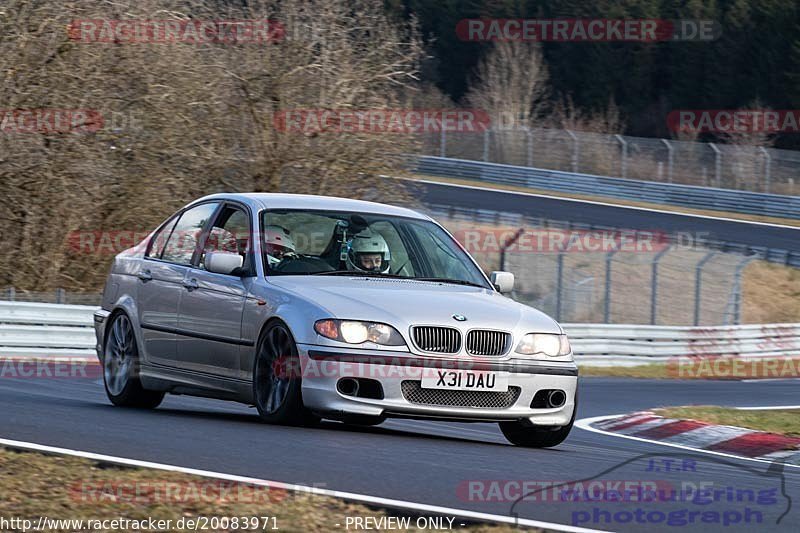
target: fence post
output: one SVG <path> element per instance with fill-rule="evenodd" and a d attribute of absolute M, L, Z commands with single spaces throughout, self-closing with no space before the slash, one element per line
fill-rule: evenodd
<path fill-rule="evenodd" d="M 745 257 L 740 261 L 735 270 L 733 286 L 731 292 L 732 316 L 732 325 L 739 325 L 741 321 L 742 294 L 741 285 L 743 272 L 745 267 L 757 257 Z"/>
<path fill-rule="evenodd" d="M 15 287 L 12 286 L 7 288 L 7 300 L 11 301 L 15 301 Z"/>
<path fill-rule="evenodd" d="M 579 149 L 579 141 L 577 136 L 573 132 L 569 130 L 565 130 L 568 135 L 569 135 L 573 142 L 573 149 L 571 157 L 571 171 L 577 173 L 578 171 Z"/>
<path fill-rule="evenodd" d="M 650 323 L 655 326 L 657 319 L 657 305 L 658 283 L 658 268 L 661 258 L 671 249 L 671 245 L 667 245 L 664 249 L 657 253 L 653 260 L 651 280 L 651 318 Z"/>
<path fill-rule="evenodd" d="M 484 130 L 483 143 L 483 162 L 489 162 L 490 135 L 491 130 L 488 129 Z"/>
<path fill-rule="evenodd" d="M 620 144 L 621 149 L 620 164 L 620 172 L 623 179 L 627 177 L 627 168 L 628 148 L 628 144 L 621 135 L 617 134 L 616 133 L 615 137 Z"/>
<path fill-rule="evenodd" d="M 715 180 L 716 186 L 718 189 L 721 185 L 721 152 L 717 146 L 713 143 L 708 143 L 709 147 L 714 151 L 715 155 Z"/>
<path fill-rule="evenodd" d="M 533 135 L 529 128 L 526 128 L 527 146 L 526 162 L 528 167 L 533 167 Z"/>
<path fill-rule="evenodd" d="M 57 288 L 55 291 L 56 299 L 56 303 L 59 304 L 64 304 L 65 302 L 65 290 L 62 288 Z"/>
<path fill-rule="evenodd" d="M 768 151 L 764 146 L 759 148 L 764 157 L 764 192 L 769 193 L 771 184 L 771 157 Z"/>
<path fill-rule="evenodd" d="M 440 137 L 440 157 L 445 158 L 447 150 L 446 149 L 447 143 L 446 128 L 442 127 Z"/>
<path fill-rule="evenodd" d="M 514 235 L 500 245 L 500 251 L 499 266 L 501 271 L 505 271 L 506 259 L 506 250 L 512 245 L 517 242 L 525 230 L 522 226 L 515 233 Z"/>
<path fill-rule="evenodd" d="M 719 252 L 711 251 L 704 256 L 698 263 L 696 267 L 695 286 L 694 318 L 693 325 L 695 326 L 699 326 L 700 316 L 701 290 L 701 284 L 702 270 L 706 263 Z"/>
<path fill-rule="evenodd" d="M 666 139 L 660 139 L 666 147 L 668 152 L 667 167 L 667 179 L 669 183 L 673 182 L 674 155 L 674 149 L 671 143 Z"/>
<path fill-rule="evenodd" d="M 560 322 L 562 318 L 562 308 L 563 286 L 564 253 L 563 250 L 558 252 L 557 263 L 557 276 L 556 299 L 556 320 Z"/>
<path fill-rule="evenodd" d="M 617 250 L 613 250 L 608 252 L 607 252 L 605 260 L 606 265 L 605 276 L 605 285 L 604 292 L 605 290 L 604 303 L 604 323 L 610 323 L 611 288 L 612 276 L 611 278 L 612 263 L 613 257 Z"/>

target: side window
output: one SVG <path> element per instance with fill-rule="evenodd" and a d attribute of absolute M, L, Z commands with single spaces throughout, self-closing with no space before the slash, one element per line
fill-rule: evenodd
<path fill-rule="evenodd" d="M 204 268 L 205 253 L 210 252 L 218 252 L 237 253 L 246 258 L 250 245 L 250 228 L 248 215 L 241 209 L 227 205 L 221 212 L 214 225 L 210 230 L 205 242 L 200 259 L 199 268 Z"/>
<path fill-rule="evenodd" d="M 219 204 L 215 203 L 206 203 L 187 210 L 180 217 L 166 245 L 162 255 L 163 260 L 180 264 L 190 265 L 204 226 L 211 217 Z"/>
<path fill-rule="evenodd" d="M 153 237 L 149 246 L 149 250 L 145 257 L 160 259 L 167 241 L 179 217 L 175 216 L 164 225 Z"/>

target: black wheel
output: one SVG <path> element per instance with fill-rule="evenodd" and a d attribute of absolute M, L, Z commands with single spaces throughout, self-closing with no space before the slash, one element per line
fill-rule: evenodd
<path fill-rule="evenodd" d="M 121 407 L 154 408 L 160 404 L 164 397 L 164 393 L 145 389 L 138 378 L 139 362 L 138 349 L 132 325 L 127 315 L 122 312 L 113 317 L 106 337 L 103 358 L 103 376 L 105 389 L 108 397 L 113 404 Z"/>
<path fill-rule="evenodd" d="M 543 448 L 556 446 L 562 443 L 568 436 L 574 424 L 577 411 L 578 399 L 576 390 L 575 404 L 572 416 L 568 424 L 564 426 L 542 427 L 534 426 L 517 421 L 499 423 L 500 429 L 509 442 L 517 446 L 535 448 Z"/>
<path fill-rule="evenodd" d="M 268 326 L 260 337 L 255 360 L 253 391 L 257 409 L 262 420 L 268 423 L 290 425 L 313 425 L 319 422 L 320 418 L 312 414 L 304 405 L 302 400 L 300 360 L 294 340 L 288 329 L 283 323 L 275 322 Z"/>

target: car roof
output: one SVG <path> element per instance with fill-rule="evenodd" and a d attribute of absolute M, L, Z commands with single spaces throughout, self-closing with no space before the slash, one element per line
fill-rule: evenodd
<path fill-rule="evenodd" d="M 352 212 L 360 212 L 412 218 L 430 220 L 430 217 L 410 209 L 381 203 L 339 197 L 299 194 L 277 193 L 223 193 L 206 196 L 192 203 L 211 200 L 229 200 L 241 202 L 256 210 L 265 209 L 293 209 L 326 210 Z"/>

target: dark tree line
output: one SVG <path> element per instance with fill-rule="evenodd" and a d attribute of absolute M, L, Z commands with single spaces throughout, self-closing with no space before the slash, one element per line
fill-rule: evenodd
<path fill-rule="evenodd" d="M 491 45 L 461 41 L 454 31 L 460 19 L 485 17 L 514 18 L 606 18 L 711 19 L 719 24 L 721 35 L 712 42 L 604 43 L 571 43 L 543 42 L 544 56 L 550 72 L 551 98 L 555 100 L 570 96 L 577 107 L 587 112 L 599 111 L 613 99 L 626 117 L 627 134 L 668 137 L 665 116 L 673 109 L 741 108 L 757 103 L 775 109 L 794 109 L 800 106 L 800 3 L 795 0 L 630 0 L 623 2 L 602 0 L 387 0 L 388 8 L 399 16 L 419 18 L 422 33 L 430 39 L 429 52 L 432 58 L 422 72 L 442 90 L 458 102 L 466 93 L 477 62 Z M 778 146 L 800 148 L 800 141 L 795 134 L 778 139 Z"/>

